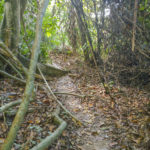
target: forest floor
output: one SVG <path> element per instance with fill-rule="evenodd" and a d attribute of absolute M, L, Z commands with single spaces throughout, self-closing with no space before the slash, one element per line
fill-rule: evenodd
<path fill-rule="evenodd" d="M 150 93 L 142 89 L 127 87 L 123 87 L 120 85 L 110 85 L 112 95 L 115 99 L 115 103 L 110 98 L 108 94 L 106 94 L 102 84 L 100 83 L 97 71 L 92 67 L 85 65 L 79 56 L 68 56 L 65 54 L 56 54 L 56 53 L 50 55 L 54 65 L 61 68 L 65 68 L 71 71 L 69 74 L 59 78 L 54 78 L 48 82 L 54 92 L 69 92 L 81 95 L 85 95 L 85 97 L 83 98 L 71 95 L 57 95 L 58 98 L 67 109 L 82 122 L 85 126 L 78 124 L 70 117 L 62 111 L 60 115 L 68 124 L 66 129 L 54 144 L 47 149 L 51 150 L 122 150 L 148 150 L 150 141 L 150 120 L 147 105 L 150 99 Z M 53 98 L 49 99 L 45 91 L 38 89 L 37 88 L 36 101 L 31 103 L 29 107 L 33 109 L 33 111 L 28 113 L 22 125 L 12 150 L 27 150 L 34 146 L 42 139 L 55 130 L 58 127 L 52 123 L 51 114 L 55 109 L 57 104 Z M 11 101 L 21 98 L 24 91 L 24 86 L 18 84 L 14 81 L 9 79 L 0 79 L 0 90 L 1 106 Z M 14 116 L 4 114 L 0 114 L 0 144 L 2 144 L 6 136 Z"/>

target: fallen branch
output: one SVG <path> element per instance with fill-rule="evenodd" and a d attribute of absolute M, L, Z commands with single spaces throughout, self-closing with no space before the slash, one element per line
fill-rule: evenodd
<path fill-rule="evenodd" d="M 39 66 L 41 70 L 46 76 L 55 77 L 59 77 L 64 75 L 68 73 L 69 73 L 69 71 L 61 69 L 60 69 L 49 64 L 47 65 L 48 64 L 43 64 L 38 62 L 37 65 L 38 66 Z M 29 67 L 30 61 L 29 59 L 20 54 L 18 54 L 18 58 L 23 65 L 27 68 Z M 37 75 L 39 73 L 37 69 Z"/>
<path fill-rule="evenodd" d="M 57 98 L 52 91 L 50 86 L 48 84 L 44 76 L 39 67 L 37 67 L 45 83 L 48 90 L 49 91 L 56 101 L 64 111 L 72 117 L 79 125 L 83 125 L 83 123 L 81 123 L 81 121 L 76 118 L 73 114 L 70 114 L 72 113 L 63 106 L 63 105 Z M 48 95 L 50 98 L 49 92 Z"/>
<path fill-rule="evenodd" d="M 0 42 L 0 54 L 1 54 L 8 58 L 9 60 L 10 58 L 11 63 L 7 61 L 8 64 L 11 65 L 11 66 L 15 72 L 16 72 L 20 75 L 21 75 L 21 79 L 22 78 L 24 77 L 19 73 L 18 69 L 19 70 L 23 71 L 26 76 L 27 76 L 28 72 L 28 68 L 30 63 L 30 60 L 29 60 L 20 54 L 19 54 L 17 58 L 6 45 L 1 41 Z M 64 75 L 70 71 L 59 69 L 53 66 L 39 63 L 37 63 L 37 67 L 38 65 L 41 68 L 42 72 L 43 72 L 48 76 L 54 77 L 55 76 L 59 77 L 60 76 Z M 37 73 L 35 73 L 35 77 L 38 79 L 42 79 L 42 77 Z M 6 62 L 6 58 L 4 58 L 5 60 Z"/>
<path fill-rule="evenodd" d="M 59 117 L 58 112 L 56 112 L 53 114 L 54 122 L 56 122 L 60 125 L 59 126 L 50 136 L 48 136 L 41 142 L 37 145 L 32 148 L 31 150 L 43 150 L 49 147 L 62 133 L 65 128 L 66 128 L 67 124 L 64 120 Z"/>
<path fill-rule="evenodd" d="M 0 53 L 6 56 L 11 59 L 16 63 L 17 67 L 19 67 L 21 71 L 22 70 L 27 77 L 28 73 L 28 70 L 20 61 L 10 50 L 2 41 L 0 41 L 0 45 L 1 49 L 0 47 Z M 41 76 L 35 73 L 35 77 L 39 79 L 42 79 Z"/>
<path fill-rule="evenodd" d="M 15 101 L 14 101 L 6 104 L 0 107 L 0 113 L 4 112 L 10 108 L 17 105 L 21 103 L 23 101 L 20 99 Z M 33 100 L 35 99 L 31 98 L 30 102 L 35 101 Z"/>
<path fill-rule="evenodd" d="M 1 74 L 9 78 L 11 78 L 20 82 L 26 84 L 26 81 L 12 75 L 4 71 L 0 70 L 0 74 Z"/>
<path fill-rule="evenodd" d="M 73 93 L 63 92 L 52 92 L 55 94 L 60 94 L 69 95 L 76 96 L 81 98 L 85 98 L 87 96 L 85 95 L 81 95 Z"/>
<path fill-rule="evenodd" d="M 27 75 L 28 69 L 27 71 L 27 67 L 26 69 L 23 65 L 18 59 L 11 51 L 1 40 L 0 42 L 0 48 L 1 46 L 0 52 L 4 55 L 14 60 L 20 69 L 24 71 L 25 75 Z"/>
<path fill-rule="evenodd" d="M 1 107 L 0 108 L 0 113 L 4 112 L 5 111 L 10 108 L 10 107 L 15 106 L 21 103 L 22 100 L 20 99 L 15 101 L 14 101 L 4 105 Z"/>
<path fill-rule="evenodd" d="M 4 113 L 6 117 L 14 117 L 16 115 L 17 111 L 17 109 L 9 111 L 5 111 L 5 113 Z M 27 112 L 28 113 L 30 113 L 34 111 L 36 109 L 34 108 L 29 108 Z M 3 113 L 0 113 L 0 118 L 3 118 Z"/>
<path fill-rule="evenodd" d="M 23 78 L 23 77 L 21 73 L 19 72 L 15 66 L 12 66 L 14 65 L 10 62 L 4 57 L 0 54 L 0 58 L 2 58 L 7 64 L 11 66 L 14 71 L 21 77 L 22 80 Z"/>
<path fill-rule="evenodd" d="M 137 46 L 136 48 L 139 52 L 139 53 L 143 55 L 148 59 L 150 59 L 150 56 L 147 54 L 142 50 L 141 49 L 141 48 Z"/>

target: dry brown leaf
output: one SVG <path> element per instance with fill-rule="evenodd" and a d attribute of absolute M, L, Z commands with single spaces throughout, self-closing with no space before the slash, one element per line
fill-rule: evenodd
<path fill-rule="evenodd" d="M 54 131 L 55 125 L 50 125 L 49 128 L 49 129 L 52 133 Z"/>
<path fill-rule="evenodd" d="M 32 120 L 28 120 L 27 123 L 29 123 L 33 124 L 35 122 Z"/>
<path fill-rule="evenodd" d="M 94 106 L 94 103 L 89 103 L 88 105 L 90 108 Z"/>
<path fill-rule="evenodd" d="M 44 99 L 43 102 L 45 104 L 50 104 L 50 103 L 49 99 Z"/>
<path fill-rule="evenodd" d="M 40 117 L 36 117 L 35 119 L 35 123 L 38 124 L 42 121 L 41 120 Z"/>
<path fill-rule="evenodd" d="M 62 135 L 65 136 L 67 136 L 67 131 L 63 131 Z"/>
<path fill-rule="evenodd" d="M 81 110 L 78 108 L 74 108 L 73 111 L 75 112 L 79 112 Z"/>

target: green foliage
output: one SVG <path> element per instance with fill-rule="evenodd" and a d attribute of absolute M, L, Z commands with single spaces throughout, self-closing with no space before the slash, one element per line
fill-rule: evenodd
<path fill-rule="evenodd" d="M 43 28 L 43 33 L 41 47 L 41 58 L 47 58 L 49 55 L 49 51 L 51 51 L 55 49 L 56 48 L 60 48 L 60 51 L 62 46 L 62 45 L 66 43 L 68 40 L 67 34 L 65 30 L 65 22 L 67 17 L 66 16 L 66 6 L 64 5 L 64 1 L 60 1 L 55 4 L 57 5 L 54 5 L 50 4 L 47 10 L 43 20 L 43 25 L 42 30 Z M 57 11 L 56 11 L 54 15 L 53 12 L 54 6 Z"/>
<path fill-rule="evenodd" d="M 2 21 L 4 8 L 3 5 L 4 7 L 4 0 L 1 0 L 0 3 L 0 23 Z"/>
<path fill-rule="evenodd" d="M 22 55 L 30 56 L 31 52 L 31 49 L 35 35 L 35 27 L 36 23 L 37 11 L 37 5 L 35 0 L 28 2 L 27 5 L 26 9 L 23 16 L 23 23 L 21 27 L 21 33 L 20 48 L 20 53 L 24 54 Z"/>

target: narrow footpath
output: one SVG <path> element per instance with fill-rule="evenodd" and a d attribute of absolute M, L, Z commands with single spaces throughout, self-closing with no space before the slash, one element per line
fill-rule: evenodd
<path fill-rule="evenodd" d="M 95 109 L 95 107 L 93 103 L 90 103 L 90 102 L 94 96 L 94 95 L 91 94 L 90 97 L 87 97 L 85 102 L 84 103 L 84 99 L 76 96 L 68 95 L 60 95 L 61 99 L 61 101 L 66 108 L 75 116 L 82 122 L 87 126 L 85 127 L 82 126 L 78 128 L 73 132 L 76 132 L 77 137 L 77 141 L 76 141 L 78 145 L 77 147 L 82 150 L 111 150 L 109 149 L 110 141 L 108 140 L 107 129 L 108 127 L 106 126 L 104 122 L 105 116 L 100 110 L 101 109 Z M 57 92 L 62 92 L 66 93 L 70 92 L 78 94 L 82 94 L 83 93 L 79 86 L 80 84 L 68 75 L 67 75 L 60 78 L 56 81 L 55 86 Z M 65 63 L 71 65 L 71 63 L 66 61 Z M 55 66 L 60 65 L 55 62 Z M 89 103 L 86 102 L 90 101 L 89 102 Z"/>

